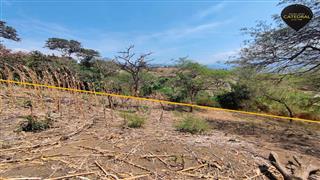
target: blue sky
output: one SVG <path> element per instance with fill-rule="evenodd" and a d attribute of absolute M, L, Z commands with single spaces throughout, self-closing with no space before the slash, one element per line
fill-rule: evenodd
<path fill-rule="evenodd" d="M 277 1 L 252 1 L 248 0 L 230 1 L 199 0 L 181 1 L 175 0 L 171 1 L 131 0 L 133 1 L 83 0 L 1 0 L 1 19 L 7 22 L 7 24 L 16 28 L 23 41 L 17 42 L 5 41 L 5 45 L 16 50 L 40 50 L 47 53 L 52 52 L 43 48 L 46 38 L 55 37 L 78 40 L 87 48 L 97 49 L 105 57 L 113 58 L 117 52 L 124 49 L 134 43 L 137 54 L 152 51 L 154 63 L 170 63 L 174 59 L 187 56 L 201 63 L 209 65 L 216 64 L 221 64 L 231 56 L 235 55 L 243 45 L 242 41 L 248 38 L 240 32 L 241 28 L 254 26 L 257 20 L 271 21 L 271 15 L 280 13 L 281 7 L 276 7 Z"/>

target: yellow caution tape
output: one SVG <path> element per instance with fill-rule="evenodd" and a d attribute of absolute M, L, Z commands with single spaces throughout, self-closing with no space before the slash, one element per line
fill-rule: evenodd
<path fill-rule="evenodd" d="M 174 102 L 163 100 L 154 99 L 148 98 L 123 95 L 101 92 L 90 91 L 77 89 L 60 87 L 48 85 L 23 82 L 10 80 L 6 80 L 0 79 L 0 82 L 7 83 L 11 83 L 21 85 L 25 85 L 37 87 L 42 87 L 52 89 L 62 90 L 67 91 L 71 91 L 75 92 L 92 94 L 105 96 L 109 96 L 121 98 L 125 98 L 139 100 L 169 104 L 199 108 L 204 109 L 221 111 L 238 113 L 245 114 L 260 116 L 267 117 L 284 119 L 291 120 L 307 122 L 314 123 L 319 123 L 320 125 L 320 121 L 315 120 L 311 120 L 299 118 L 289 117 L 260 113 L 243 111 L 226 109 L 199 105 L 184 103 Z"/>

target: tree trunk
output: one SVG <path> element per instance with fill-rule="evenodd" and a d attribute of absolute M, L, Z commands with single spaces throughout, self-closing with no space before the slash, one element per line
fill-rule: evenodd
<path fill-rule="evenodd" d="M 139 86 L 139 79 L 137 77 L 133 76 L 133 82 L 134 82 L 132 90 L 133 90 L 132 95 L 134 96 L 138 96 Z"/>
<path fill-rule="evenodd" d="M 193 104 L 194 100 L 194 94 L 192 93 L 190 97 L 190 104 Z M 190 106 L 189 112 L 193 112 L 193 106 Z"/>
<path fill-rule="evenodd" d="M 282 100 L 275 98 L 272 97 L 268 95 L 266 95 L 264 96 L 271 100 L 275 101 L 283 105 L 284 105 L 284 106 L 288 112 L 289 116 L 292 117 L 294 116 L 293 112 L 290 107 L 286 104 L 287 103 Z M 290 122 L 292 122 L 292 119 L 290 119 Z"/>

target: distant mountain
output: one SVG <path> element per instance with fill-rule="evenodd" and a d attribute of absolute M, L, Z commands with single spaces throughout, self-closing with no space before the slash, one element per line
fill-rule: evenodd
<path fill-rule="evenodd" d="M 211 69 L 231 69 L 232 67 L 232 65 L 230 65 L 222 63 L 215 63 L 213 64 L 202 64 L 204 65 Z M 150 66 L 154 68 L 159 68 L 163 67 L 164 68 L 168 67 L 172 67 L 176 65 L 173 63 L 153 63 L 151 62 Z M 104 57 L 106 58 L 102 58 L 107 61 L 113 60 L 110 58 Z"/>
<path fill-rule="evenodd" d="M 208 67 L 212 69 L 230 69 L 233 67 L 231 65 L 219 63 L 214 63 L 216 64 L 211 64 L 205 65 Z"/>
<path fill-rule="evenodd" d="M 107 57 L 103 57 L 102 60 L 107 61 L 112 61 L 114 59 Z"/>

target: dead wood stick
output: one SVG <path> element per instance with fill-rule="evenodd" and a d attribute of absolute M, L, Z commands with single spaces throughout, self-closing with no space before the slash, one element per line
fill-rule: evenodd
<path fill-rule="evenodd" d="M 213 176 L 200 174 L 198 175 L 184 172 L 180 172 L 178 171 L 177 173 L 182 175 L 194 177 L 201 178 L 211 179 L 215 179 L 215 177 Z"/>
<path fill-rule="evenodd" d="M 222 170 L 222 168 L 218 163 L 217 161 L 212 162 L 211 160 L 211 162 L 205 159 L 203 159 L 199 157 L 198 156 L 197 154 L 190 149 L 189 148 L 185 148 L 185 150 L 189 152 L 199 164 L 206 164 L 210 166 L 218 168 L 220 170 Z"/>
<path fill-rule="evenodd" d="M 119 179 L 117 176 L 109 173 L 96 161 L 95 160 L 95 164 L 103 171 L 106 176 L 110 176 L 117 180 Z"/>
<path fill-rule="evenodd" d="M 277 154 L 273 152 L 271 152 L 269 156 L 270 162 L 282 175 L 284 178 L 285 179 L 289 179 L 290 177 L 289 173 L 288 172 L 282 164 L 280 164 L 279 159 Z"/>
<path fill-rule="evenodd" d="M 64 156 L 68 156 L 69 155 L 58 154 L 54 154 L 56 155 L 51 155 L 45 156 L 47 155 L 41 155 L 28 158 L 22 159 L 19 160 L 19 159 L 4 161 L 0 162 L 3 163 L 12 163 L 21 162 L 28 161 L 32 161 L 36 159 L 44 159 L 48 158 L 48 159 L 52 157 Z"/>
<path fill-rule="evenodd" d="M 110 153 L 115 153 L 115 151 L 113 151 L 102 149 L 98 148 L 100 149 L 86 146 L 79 145 L 81 146 L 77 146 L 85 149 L 86 149 L 95 151 L 101 154 Z"/>
<path fill-rule="evenodd" d="M 78 167 L 70 162 L 70 161 L 65 160 L 61 159 L 55 159 L 65 164 L 69 167 L 71 168 L 78 169 Z"/>
<path fill-rule="evenodd" d="M 156 158 L 164 164 L 170 169 L 170 165 L 162 159 L 160 157 L 156 156 Z"/>
<path fill-rule="evenodd" d="M 305 179 L 308 179 L 312 173 L 319 171 L 320 169 L 308 163 L 303 163 L 303 165 L 297 157 L 293 157 L 294 159 L 297 163 L 296 167 L 295 167 L 293 172 L 288 171 L 285 167 L 285 165 L 280 162 L 279 159 L 278 155 L 274 152 L 271 152 L 269 155 L 269 160 L 272 165 L 279 171 L 285 180 Z"/>
<path fill-rule="evenodd" d="M 40 180 L 43 178 L 39 177 L 22 177 L 20 178 L 12 178 L 6 179 L 2 178 L 4 179 L 0 178 L 2 180 Z"/>
<path fill-rule="evenodd" d="M 96 161 L 95 160 L 95 164 L 103 171 L 105 175 L 109 175 L 108 174 L 104 168 Z"/>
<path fill-rule="evenodd" d="M 197 156 L 197 154 L 190 149 L 186 147 L 185 150 L 190 153 L 191 153 L 191 154 L 194 158 L 199 164 L 204 164 L 201 159 Z"/>
<path fill-rule="evenodd" d="M 179 171 L 177 172 L 183 172 L 191 170 L 195 170 L 203 167 L 208 166 L 208 164 L 203 164 L 196 166 L 187 168 Z"/>
<path fill-rule="evenodd" d="M 302 165 L 300 161 L 297 157 L 297 156 L 294 155 L 293 158 L 299 166 L 303 166 Z"/>
<path fill-rule="evenodd" d="M 140 178 L 145 177 L 151 175 L 149 174 L 141 174 L 143 175 L 139 175 L 135 176 L 122 179 L 120 180 L 131 180 Z"/>
<path fill-rule="evenodd" d="M 152 171 L 142 166 L 138 165 L 126 160 L 118 158 L 115 159 L 131 165 L 146 171 L 150 172 Z"/>
<path fill-rule="evenodd" d="M 264 174 L 261 173 L 259 173 L 255 175 L 254 176 L 246 178 L 246 180 L 250 180 L 261 176 L 262 175 Z"/>
<path fill-rule="evenodd" d="M 140 157 L 145 158 L 151 158 L 164 157 L 175 157 L 178 155 L 161 155 L 151 154 L 149 155 L 144 155 Z"/>
<path fill-rule="evenodd" d="M 24 149 L 24 150 L 29 149 L 38 148 L 44 146 L 55 145 L 59 143 L 57 142 L 50 142 L 52 143 L 43 144 L 39 144 L 31 146 L 19 147 L 5 149 L 1 149 L 0 152 L 6 151 L 10 151 Z"/>
<path fill-rule="evenodd" d="M 128 153 L 126 153 L 122 159 L 126 159 L 127 157 L 135 152 L 140 145 L 142 145 L 142 143 L 139 143 L 133 147 Z"/>
<path fill-rule="evenodd" d="M 88 129 L 92 127 L 94 125 L 95 121 L 93 118 L 90 123 L 86 124 L 85 124 L 81 127 L 75 131 L 71 133 L 70 133 L 67 135 L 61 136 L 60 140 L 66 140 L 72 137 L 77 135 L 83 131 L 83 130 Z"/>
<path fill-rule="evenodd" d="M 47 180 L 58 180 L 67 178 L 79 176 L 86 175 L 94 174 L 97 172 L 86 172 L 84 173 L 80 173 L 74 174 L 63 176 L 52 178 L 44 179 Z"/>
<path fill-rule="evenodd" d="M 172 166 L 169 164 L 161 158 L 158 156 L 153 156 L 156 158 L 164 164 L 165 164 L 165 166 L 171 170 L 174 170 L 170 167 Z M 150 152 L 151 156 L 152 155 L 154 154 Z"/>

